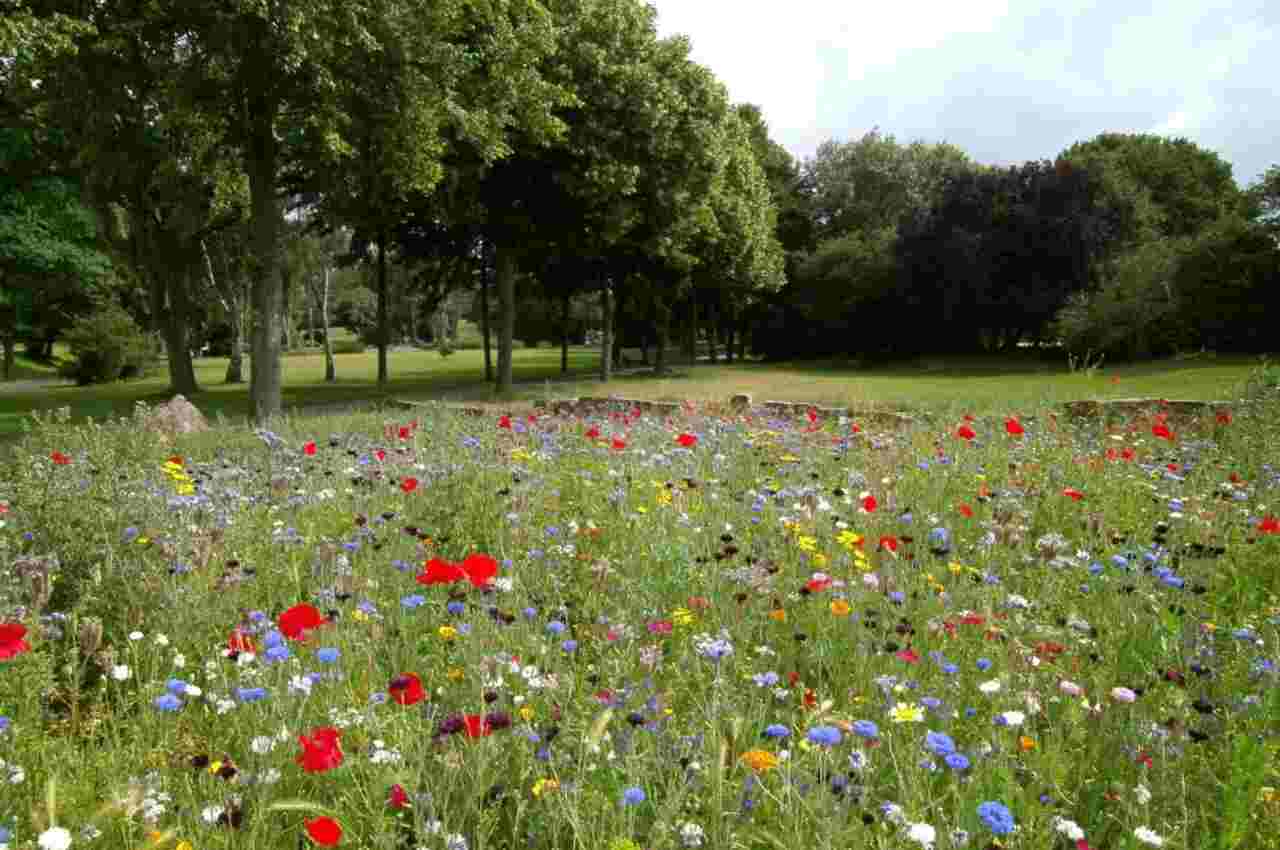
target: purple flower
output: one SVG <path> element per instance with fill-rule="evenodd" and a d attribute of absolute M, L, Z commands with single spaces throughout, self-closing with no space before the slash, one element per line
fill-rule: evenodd
<path fill-rule="evenodd" d="M 824 725 L 811 728 L 807 733 L 807 738 L 811 743 L 829 747 L 838 745 L 842 739 L 842 733 L 837 727 Z"/>

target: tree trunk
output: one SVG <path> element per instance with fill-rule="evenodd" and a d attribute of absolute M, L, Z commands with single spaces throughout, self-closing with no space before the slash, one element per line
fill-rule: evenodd
<path fill-rule="evenodd" d="M 243 351 L 244 339 L 243 314 L 239 303 L 234 303 L 229 315 L 229 323 L 231 328 L 230 351 L 229 361 L 224 377 L 224 383 L 231 384 L 243 383 Z"/>
<path fill-rule="evenodd" d="M 293 350 L 294 344 L 290 300 L 291 292 L 290 271 L 286 263 L 282 262 L 280 266 L 281 286 L 281 304 L 282 344 L 285 351 Z"/>
<path fill-rule="evenodd" d="M 658 315 L 655 323 L 656 335 L 656 354 L 654 366 L 654 374 L 660 376 L 667 373 L 667 354 L 670 318 L 670 310 L 664 305 L 659 305 L 657 309 Z"/>
<path fill-rule="evenodd" d="M 622 352 L 622 329 L 623 325 L 622 306 L 623 301 L 620 293 L 615 293 L 612 299 L 613 315 L 613 343 L 611 351 L 615 366 L 621 366 Z"/>
<path fill-rule="evenodd" d="M 725 332 L 726 352 L 726 363 L 731 364 L 734 362 L 735 321 L 734 312 L 731 306 L 726 312 L 724 327 Z"/>
<path fill-rule="evenodd" d="M 282 296 L 279 276 L 275 273 L 281 216 L 276 189 L 277 144 L 274 137 L 274 104 L 255 96 L 250 103 L 253 124 L 245 166 L 249 176 L 251 200 L 251 220 L 255 265 L 251 296 L 252 309 L 250 398 L 254 423 L 265 426 L 282 411 L 279 319 Z"/>
<path fill-rule="evenodd" d="M 562 299 L 562 318 L 561 341 L 561 374 L 567 374 L 568 370 L 569 320 L 570 322 L 570 297 L 566 292 Z"/>
<path fill-rule="evenodd" d="M 710 312 L 707 333 L 708 337 L 709 355 L 710 363 L 715 364 L 718 362 L 718 345 L 719 321 L 718 308 L 713 308 Z"/>
<path fill-rule="evenodd" d="M 329 330 L 328 300 L 329 296 L 329 278 L 330 270 L 326 265 L 324 269 L 320 305 L 320 314 L 322 326 L 322 342 L 325 360 L 325 382 L 330 383 L 336 382 L 336 368 Z"/>
<path fill-rule="evenodd" d="M 698 339 L 699 321 L 696 289 L 691 292 L 691 306 L 689 316 L 689 325 L 687 333 L 687 355 L 691 365 L 697 364 L 698 354 Z"/>
<path fill-rule="evenodd" d="M 518 268 L 515 255 L 509 245 L 496 246 L 495 268 L 499 309 L 497 381 L 497 393 L 504 396 L 513 390 L 513 344 L 515 320 L 515 285 Z"/>
<path fill-rule="evenodd" d="M 389 328 L 389 316 L 388 293 L 386 270 L 386 237 L 381 231 L 378 235 L 377 322 L 377 386 L 382 389 L 388 382 L 387 348 L 390 335 Z"/>
<path fill-rule="evenodd" d="M 602 382 L 607 382 L 611 379 L 612 369 L 613 343 L 613 321 L 614 313 L 611 298 L 610 282 L 606 279 L 602 281 L 601 296 L 602 331 L 601 341 L 600 378 Z"/>
<path fill-rule="evenodd" d="M 490 382 L 494 381 L 490 336 L 488 287 L 489 275 L 491 265 L 489 261 L 490 251 L 490 245 L 486 240 L 481 247 L 480 285 L 481 307 L 481 326 L 483 342 L 485 381 Z"/>
<path fill-rule="evenodd" d="M 189 310 L 188 271 L 166 274 L 162 283 L 167 295 L 167 308 L 161 312 L 161 330 L 164 335 L 170 378 L 170 392 L 190 397 L 198 391 L 188 339 Z"/>

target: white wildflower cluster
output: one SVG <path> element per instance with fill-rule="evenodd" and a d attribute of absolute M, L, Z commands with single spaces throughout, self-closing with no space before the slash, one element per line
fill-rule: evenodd
<path fill-rule="evenodd" d="M 692 822 L 685 822 L 679 829 L 679 839 L 682 847 L 689 848 L 694 848 L 701 847 L 705 840 L 705 832 L 701 826 Z"/>
<path fill-rule="evenodd" d="M 329 718 L 332 725 L 340 729 L 344 729 L 354 726 L 362 726 L 366 719 L 365 713 L 361 710 L 352 708 L 348 709 L 344 709 L 336 707 L 331 707 L 328 713 Z"/>
<path fill-rule="evenodd" d="M 0 781 L 5 784 L 16 785 L 22 784 L 26 778 L 26 774 L 23 767 L 14 763 L 9 763 L 0 758 Z"/>
<path fill-rule="evenodd" d="M 398 748 L 388 748 L 383 740 L 376 739 L 371 742 L 370 756 L 370 761 L 374 764 L 394 764 L 400 762 L 402 755 Z"/>

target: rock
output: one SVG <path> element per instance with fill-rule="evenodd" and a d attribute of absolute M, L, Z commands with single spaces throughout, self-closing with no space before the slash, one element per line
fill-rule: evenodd
<path fill-rule="evenodd" d="M 180 394 L 174 396 L 170 401 L 160 405 L 149 412 L 144 422 L 145 430 L 170 438 L 178 434 L 198 433 L 208 431 L 210 426 L 203 414 Z"/>
<path fill-rule="evenodd" d="M 752 397 L 748 394 L 735 394 L 729 398 L 729 405 L 733 410 L 738 411 L 749 409 L 752 403 Z"/>

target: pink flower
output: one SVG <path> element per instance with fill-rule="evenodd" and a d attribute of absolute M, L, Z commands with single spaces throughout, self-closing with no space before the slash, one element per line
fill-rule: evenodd
<path fill-rule="evenodd" d="M 1072 697 L 1080 697 L 1083 693 L 1083 689 L 1077 684 L 1067 680 L 1062 680 L 1059 685 L 1059 689 L 1062 693 Z"/>
<path fill-rule="evenodd" d="M 1134 691 L 1128 688 L 1122 687 L 1115 687 L 1110 691 L 1110 695 L 1113 700 L 1123 703 L 1133 703 L 1136 699 L 1136 695 Z"/>

